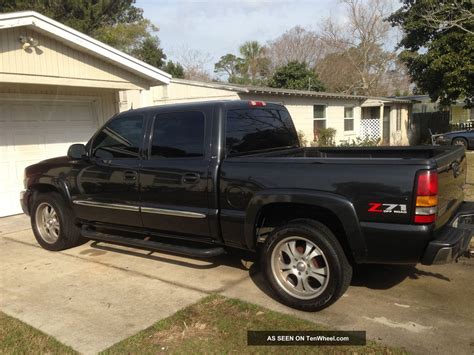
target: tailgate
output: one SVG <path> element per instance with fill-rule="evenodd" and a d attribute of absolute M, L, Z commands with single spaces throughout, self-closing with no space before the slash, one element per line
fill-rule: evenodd
<path fill-rule="evenodd" d="M 459 205 L 464 199 L 463 188 L 466 181 L 467 167 L 467 161 L 464 148 L 461 146 L 454 146 L 453 148 L 435 157 L 438 168 L 439 191 L 438 194 L 438 216 L 436 226 L 438 228 L 446 224 L 451 217 L 455 212 Z"/>

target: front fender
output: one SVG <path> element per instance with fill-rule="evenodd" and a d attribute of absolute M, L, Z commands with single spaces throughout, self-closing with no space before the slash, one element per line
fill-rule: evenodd
<path fill-rule="evenodd" d="M 246 243 L 249 249 L 254 250 L 256 241 L 255 238 L 255 229 L 257 219 L 262 208 L 268 205 L 276 203 L 293 203 L 309 205 L 329 210 L 338 217 L 345 231 L 353 256 L 356 261 L 361 261 L 366 257 L 367 253 L 365 242 L 360 227 L 359 221 L 354 207 L 352 203 L 340 195 L 319 191 L 300 189 L 271 189 L 258 192 L 254 195 L 249 204 L 247 209 L 244 230 Z"/>
<path fill-rule="evenodd" d="M 58 177 L 46 175 L 38 175 L 34 176 L 29 185 L 29 190 L 34 191 L 49 191 L 53 190 L 59 192 L 64 199 L 67 204 L 72 207 L 72 200 L 69 187 L 67 181 L 65 177 Z"/>

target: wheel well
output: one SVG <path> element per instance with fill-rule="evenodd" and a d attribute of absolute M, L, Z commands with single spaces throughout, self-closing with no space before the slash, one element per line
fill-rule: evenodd
<path fill-rule="evenodd" d="M 326 208 L 312 205 L 292 203 L 275 203 L 263 207 L 259 213 L 255 225 L 255 236 L 257 246 L 265 241 L 266 237 L 275 229 L 295 219 L 306 218 L 314 220 L 323 224 L 331 230 L 341 244 L 348 258 L 352 259 L 352 254 L 344 228 L 339 218 L 331 211 Z"/>
<path fill-rule="evenodd" d="M 28 203 L 29 208 L 31 208 L 31 205 L 36 197 L 37 193 L 55 192 L 59 192 L 57 188 L 54 186 L 49 184 L 37 183 L 38 184 L 34 184 L 29 188 L 33 193 L 30 197 Z"/>
<path fill-rule="evenodd" d="M 42 192 L 40 193 L 47 192 L 54 192 L 52 191 L 58 192 L 57 188 L 52 185 L 39 183 L 37 184 L 35 184 L 30 187 L 30 190 L 37 192 Z"/>

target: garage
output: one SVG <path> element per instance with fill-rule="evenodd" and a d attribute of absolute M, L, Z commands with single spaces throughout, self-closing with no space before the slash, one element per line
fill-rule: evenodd
<path fill-rule="evenodd" d="M 153 86 L 169 84 L 170 75 L 36 12 L 0 13 L 0 217 L 22 213 L 18 197 L 23 187 L 23 172 L 25 167 L 45 159 L 65 155 L 70 144 L 87 141 L 100 125 L 116 113 L 130 108 L 125 99 Z"/>
<path fill-rule="evenodd" d="M 66 98 L 62 100 L 41 95 L 26 97 L 19 95 L 15 98 L 0 98 L 0 140 L 2 144 L 0 148 L 2 159 L 0 166 L 2 173 L 0 177 L 0 216 L 22 213 L 18 198 L 19 194 L 23 187 L 22 182 L 24 168 L 41 160 L 65 154 L 71 142 L 85 142 L 98 127 L 98 120 L 94 108 L 94 102 L 90 99 L 80 99 Z"/>

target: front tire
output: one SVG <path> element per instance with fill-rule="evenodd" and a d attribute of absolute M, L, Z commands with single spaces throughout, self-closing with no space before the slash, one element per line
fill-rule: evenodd
<path fill-rule="evenodd" d="M 261 257 L 262 270 L 267 281 L 282 303 L 294 308 L 306 311 L 318 311 L 329 306 L 342 296 L 349 286 L 352 276 L 352 268 L 339 242 L 330 229 L 317 221 L 305 219 L 299 219 L 291 222 L 273 231 L 264 244 Z"/>
<path fill-rule="evenodd" d="M 468 148 L 468 144 L 466 139 L 459 137 L 458 138 L 454 138 L 452 142 L 452 145 L 459 145 L 464 146 L 465 150 L 466 149 Z"/>
<path fill-rule="evenodd" d="M 35 197 L 32 205 L 31 216 L 31 223 L 33 232 L 37 241 L 45 250 L 56 251 L 67 249 L 81 244 L 86 240 L 81 237 L 80 230 L 74 223 L 74 216 L 72 210 L 65 204 L 64 200 L 58 192 L 49 192 L 47 193 L 38 193 Z"/>

